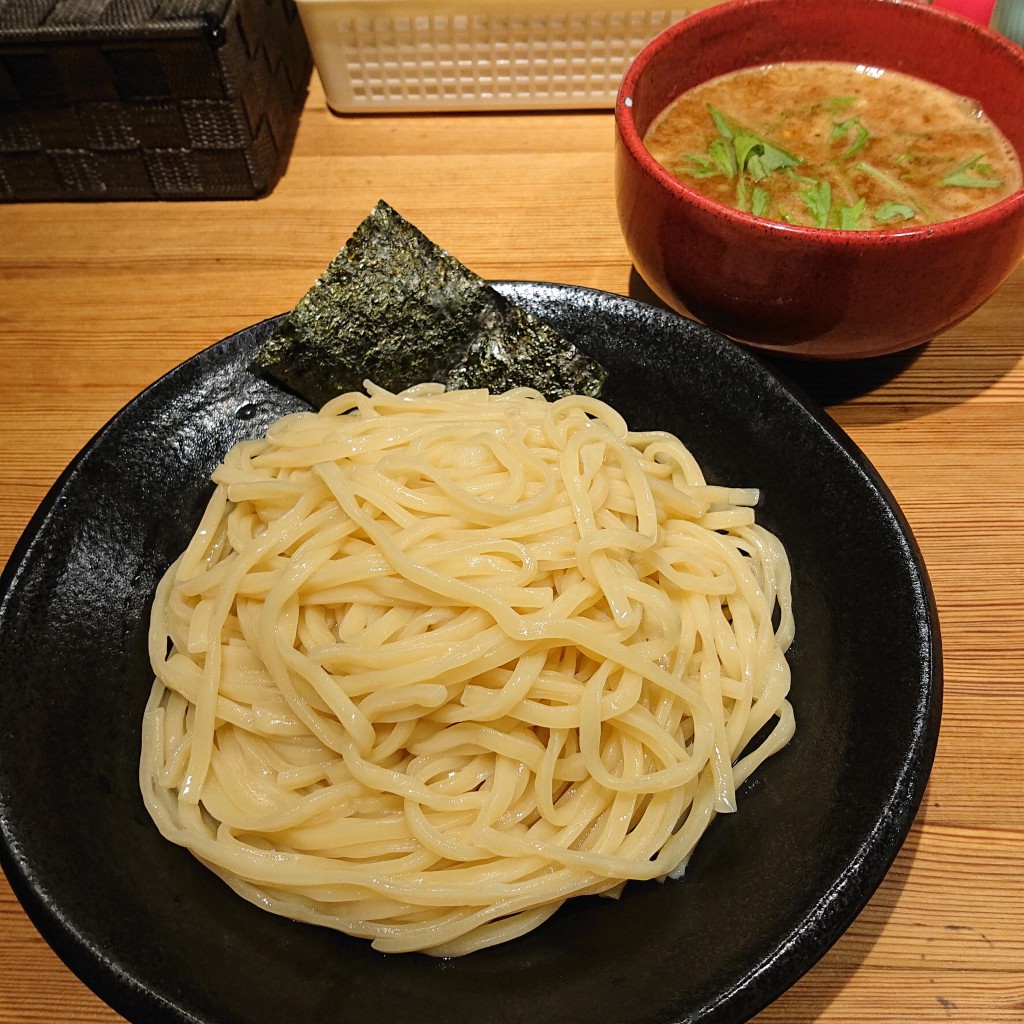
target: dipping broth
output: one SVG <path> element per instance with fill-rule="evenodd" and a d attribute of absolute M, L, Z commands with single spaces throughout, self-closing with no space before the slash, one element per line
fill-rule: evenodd
<path fill-rule="evenodd" d="M 1022 184 L 1021 164 L 1010 143 L 972 100 L 921 79 L 890 70 L 838 62 L 783 62 L 762 67 L 743 69 L 712 79 L 681 95 L 652 125 L 643 141 L 658 162 L 681 181 L 710 198 L 761 217 L 801 226 L 858 230 L 899 229 L 947 220 L 980 210 L 1014 193 Z"/>

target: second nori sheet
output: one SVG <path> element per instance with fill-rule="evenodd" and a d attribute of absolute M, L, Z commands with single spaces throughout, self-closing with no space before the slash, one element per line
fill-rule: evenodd
<path fill-rule="evenodd" d="M 255 360 L 260 367 L 318 407 L 342 392 L 361 389 L 365 379 L 394 392 L 424 381 L 437 381 L 451 388 L 485 387 L 496 393 L 517 386 L 531 386 L 553 399 L 569 394 L 599 395 L 606 378 L 606 370 L 533 315 L 512 303 L 381 200 L 290 314 L 284 318 Z"/>

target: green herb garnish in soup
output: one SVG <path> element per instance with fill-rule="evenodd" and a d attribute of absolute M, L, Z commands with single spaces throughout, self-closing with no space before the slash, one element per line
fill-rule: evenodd
<path fill-rule="evenodd" d="M 846 230 L 898 229 L 947 220 L 977 211 L 1015 192 L 1022 184 L 1022 165 L 1010 143 L 972 100 L 901 72 L 838 62 L 783 62 L 762 67 L 743 69 L 712 79 L 683 94 L 654 121 L 644 140 L 655 159 L 680 180 L 710 198 L 761 217 L 795 225 Z"/>

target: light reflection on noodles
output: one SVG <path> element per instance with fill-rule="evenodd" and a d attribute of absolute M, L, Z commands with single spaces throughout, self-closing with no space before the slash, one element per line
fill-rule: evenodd
<path fill-rule="evenodd" d="M 368 383 L 368 392 L 339 396 L 319 412 L 285 416 L 262 439 L 235 445 L 213 475 L 217 488 L 190 544 L 159 584 L 151 618 L 150 653 L 156 679 L 145 715 L 140 780 L 147 807 L 164 836 L 189 849 L 244 897 L 275 913 L 372 939 L 378 950 L 457 955 L 513 938 L 536 927 L 572 895 L 619 892 L 625 881 L 677 875 L 716 812 L 735 810 L 735 788 L 794 733 L 785 652 L 793 636 L 788 558 L 778 540 L 753 521 L 757 491 L 707 485 L 688 449 L 666 432 L 633 433 L 607 404 L 578 396 L 551 403 L 526 388 L 499 395 L 422 385 L 395 396 Z"/>

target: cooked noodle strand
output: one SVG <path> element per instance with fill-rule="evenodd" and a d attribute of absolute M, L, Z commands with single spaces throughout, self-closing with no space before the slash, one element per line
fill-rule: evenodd
<path fill-rule="evenodd" d="M 738 786 L 795 732 L 785 652 L 793 638 L 789 566 L 782 544 L 755 521 L 756 491 L 707 484 L 694 458 L 678 439 L 661 432 L 631 433 L 619 414 L 595 398 L 548 400 L 525 388 L 498 395 L 423 385 L 395 395 L 367 383 L 367 393 L 341 395 L 317 413 L 298 413 L 274 423 L 264 439 L 236 444 L 213 475 L 214 493 L 191 543 L 160 582 L 153 605 L 149 647 L 155 678 L 143 725 L 140 782 L 148 810 L 165 837 L 192 851 L 242 896 L 275 913 L 365 937 L 381 950 L 455 956 L 517 937 L 541 924 L 568 898 L 586 894 L 618 895 L 626 881 L 678 875 L 716 813 L 736 810 Z"/>

